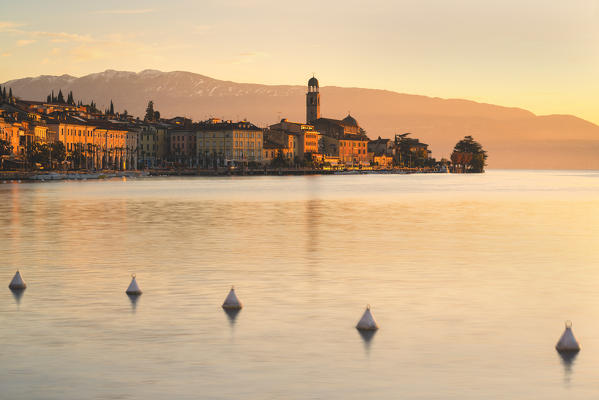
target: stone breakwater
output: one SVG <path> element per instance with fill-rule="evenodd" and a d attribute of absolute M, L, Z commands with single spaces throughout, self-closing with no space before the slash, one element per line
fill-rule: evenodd
<path fill-rule="evenodd" d="M 17 181 L 36 181 L 40 182 L 45 181 L 68 180 L 106 179 L 108 178 L 135 177 L 147 176 L 148 172 L 134 171 L 113 171 L 91 172 L 50 172 L 28 171 L 8 171 L 6 172 L 0 172 L 0 183 L 4 183 Z"/>
<path fill-rule="evenodd" d="M 275 176 L 298 175 L 348 175 L 371 174 L 403 174 L 426 173 L 442 173 L 447 171 L 403 169 L 389 170 L 332 170 L 291 168 L 287 169 L 233 169 L 219 168 L 217 169 L 157 169 L 138 171 L 100 171 L 92 172 L 70 171 L 0 171 L 0 183 L 5 183 L 19 181 L 35 181 L 78 180 L 103 179 L 127 177 L 134 178 L 144 177 L 193 176 L 253 176 L 268 175 Z"/>

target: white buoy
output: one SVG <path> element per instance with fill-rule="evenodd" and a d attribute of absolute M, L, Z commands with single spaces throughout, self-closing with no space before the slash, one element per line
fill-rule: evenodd
<path fill-rule="evenodd" d="M 222 308 L 232 310 L 238 310 L 242 308 L 242 303 L 241 303 L 236 295 L 234 287 L 231 287 L 231 289 L 222 306 Z"/>
<path fill-rule="evenodd" d="M 9 288 L 13 290 L 23 290 L 26 288 L 26 284 L 23 280 L 19 271 L 20 270 L 17 270 L 14 276 L 9 285 Z"/>
<path fill-rule="evenodd" d="M 136 275 L 132 273 L 132 280 L 129 286 L 126 291 L 126 294 L 131 295 L 140 295 L 143 293 L 142 292 L 138 285 L 136 281 Z"/>
<path fill-rule="evenodd" d="M 573 334 L 572 329 L 572 321 L 565 321 L 565 330 L 561 337 L 556 345 L 556 350 L 560 352 L 576 352 L 580 350 L 580 346 Z"/>
<path fill-rule="evenodd" d="M 367 305 L 367 307 L 364 313 L 356 326 L 357 330 L 364 330 L 373 331 L 378 329 L 379 328 L 370 310 L 370 305 Z"/>

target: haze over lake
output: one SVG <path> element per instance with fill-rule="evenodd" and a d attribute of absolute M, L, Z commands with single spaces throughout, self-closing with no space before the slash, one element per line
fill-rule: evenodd
<path fill-rule="evenodd" d="M 0 397 L 10 399 L 368 399 L 590 399 L 598 393 L 599 337 L 599 173 L 595 171 L 490 171 L 484 174 L 444 174 L 152 179 L 0 184 L 1 272 L 7 286 L 17 268 L 29 286 L 19 300 L 6 288 L 0 291 Z M 568 318 L 583 349 L 573 360 L 563 360 L 553 349 Z M 368 303 L 381 329 L 367 340 L 353 328 Z M 232 284 L 245 307 L 235 316 L 226 314 L 220 307 Z M 135 304 L 124 293 L 134 272 L 144 293 Z"/>

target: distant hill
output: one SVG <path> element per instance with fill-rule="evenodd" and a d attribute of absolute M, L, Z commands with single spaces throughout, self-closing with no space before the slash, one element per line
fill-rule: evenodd
<path fill-rule="evenodd" d="M 473 135 L 489 152 L 489 166 L 495 168 L 540 168 L 599 169 L 599 126 L 570 115 L 537 116 L 529 111 L 458 99 L 445 99 L 370 89 L 331 87 L 323 86 L 320 90 L 323 117 L 344 118 L 349 110 L 371 137 L 391 137 L 396 133 L 411 132 L 414 136 L 429 144 L 435 158 L 448 157 L 454 144 L 465 135 Z M 116 110 L 143 117 L 148 100 L 153 100 L 163 117 L 186 116 L 200 121 L 211 116 L 237 120 L 246 118 L 260 126 L 266 126 L 283 117 L 293 121 L 305 121 L 305 86 L 274 86 L 223 81 L 188 72 L 165 72 L 146 70 L 139 73 L 109 70 L 78 78 L 67 75 L 17 79 L 0 85 L 12 87 L 14 94 L 24 99 L 43 101 L 51 90 L 73 91 L 75 98 L 88 102 L 93 99 L 103 110 L 113 99 Z"/>

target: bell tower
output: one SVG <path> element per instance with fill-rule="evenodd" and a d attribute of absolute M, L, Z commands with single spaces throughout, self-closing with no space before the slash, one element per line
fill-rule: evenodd
<path fill-rule="evenodd" d="M 306 95 L 306 123 L 311 124 L 316 120 L 320 118 L 320 103 L 319 84 L 317 79 L 314 76 L 308 80 L 308 91 Z"/>

